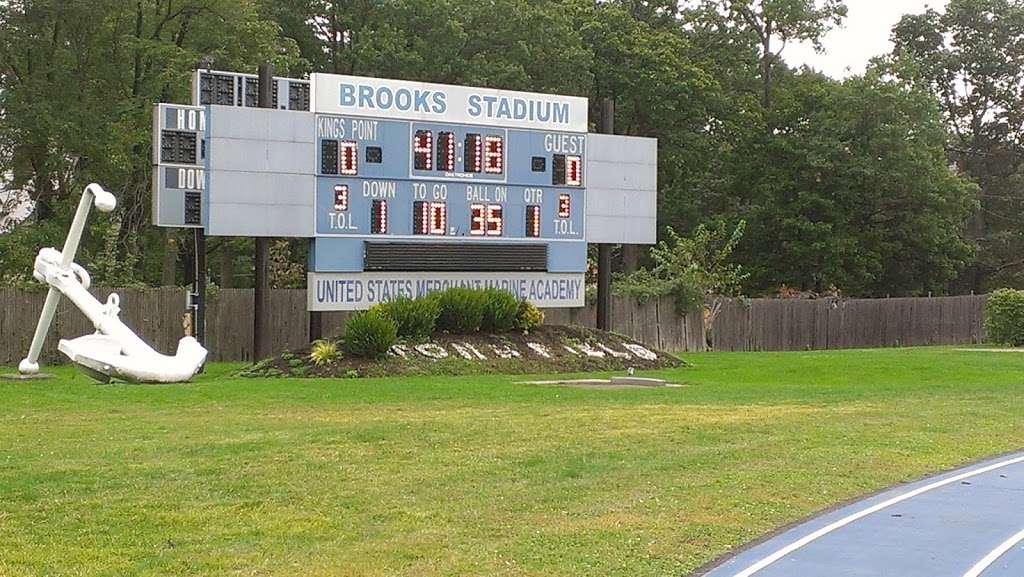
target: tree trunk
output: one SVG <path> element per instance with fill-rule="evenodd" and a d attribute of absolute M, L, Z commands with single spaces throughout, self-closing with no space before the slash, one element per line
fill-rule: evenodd
<path fill-rule="evenodd" d="M 623 263 L 623 272 L 627 274 L 634 272 L 639 268 L 639 259 L 640 249 L 639 245 L 625 244 L 622 245 Z"/>
<path fill-rule="evenodd" d="M 234 248 L 229 238 L 225 238 L 220 247 L 221 256 L 220 269 L 220 284 L 221 288 L 234 288 L 235 280 L 235 253 Z"/>
<path fill-rule="evenodd" d="M 171 229 L 165 229 L 164 237 L 165 241 L 161 277 L 161 286 L 176 286 L 176 270 L 179 250 L 176 233 Z"/>
<path fill-rule="evenodd" d="M 773 56 L 771 52 L 771 36 L 773 32 L 773 26 L 772 21 L 766 19 L 765 24 L 765 29 L 762 41 L 762 79 L 763 85 L 762 104 L 765 109 L 769 109 L 771 104 L 771 72 Z"/>

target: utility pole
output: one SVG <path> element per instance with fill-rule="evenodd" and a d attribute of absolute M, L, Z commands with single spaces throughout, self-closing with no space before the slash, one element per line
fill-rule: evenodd
<path fill-rule="evenodd" d="M 253 360 L 258 361 L 270 355 L 264 333 L 266 328 L 265 319 L 268 311 L 269 281 L 268 275 L 270 238 L 266 237 L 255 237 L 255 256 L 254 260 L 255 272 L 254 296 L 253 339 Z M 258 79 L 258 108 L 272 108 L 273 65 L 269 63 L 260 64 Z"/>
<path fill-rule="evenodd" d="M 597 290 L 597 328 L 606 331 L 611 329 L 610 322 L 611 300 L 611 244 L 599 244 L 597 270 L 598 279 Z M 614 134 L 614 101 L 610 98 L 606 98 L 602 101 L 601 132 L 607 134 Z"/>
<path fill-rule="evenodd" d="M 205 346 L 205 319 L 207 300 L 206 290 L 207 276 L 206 243 L 205 230 L 201 225 L 193 229 L 194 257 L 193 263 L 194 267 L 194 274 L 192 295 L 194 299 L 193 306 L 192 330 L 193 336 L 200 344 Z"/>
<path fill-rule="evenodd" d="M 195 273 L 193 289 L 195 297 L 195 303 L 193 323 L 193 337 L 201 344 L 205 346 L 205 327 L 207 270 L 205 229 L 196 226 L 193 230 L 194 242 L 194 259 Z"/>

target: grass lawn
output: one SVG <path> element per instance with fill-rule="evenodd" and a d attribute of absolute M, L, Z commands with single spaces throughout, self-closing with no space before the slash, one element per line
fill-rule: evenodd
<path fill-rule="evenodd" d="M 521 377 L 491 376 L 324 381 L 229 378 L 232 365 L 215 365 L 193 384 L 172 386 L 95 385 L 71 368 L 58 369 L 59 380 L 27 383 L 0 381 L 0 576 L 50 575 L 527 576 L 678 576 L 767 531 L 842 500 L 985 456 L 1024 447 L 1024 355 L 925 349 L 869 351 L 688 355 L 693 367 L 659 373 L 692 386 L 680 389 L 589 390 L 512 384 Z"/>

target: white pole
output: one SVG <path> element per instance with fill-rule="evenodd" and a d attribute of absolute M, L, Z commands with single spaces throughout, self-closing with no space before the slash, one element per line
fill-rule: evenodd
<path fill-rule="evenodd" d="M 96 183 L 91 183 L 85 188 L 62 251 L 61 268 L 68 269 L 74 260 L 91 206 L 95 197 L 97 208 L 104 212 L 112 211 L 116 204 L 115 198 Z M 19 364 L 18 369 L 21 374 L 36 374 L 39 370 L 38 359 L 48 331 L 51 325 L 61 294 L 57 289 L 50 286 L 33 338 L 28 355 Z"/>

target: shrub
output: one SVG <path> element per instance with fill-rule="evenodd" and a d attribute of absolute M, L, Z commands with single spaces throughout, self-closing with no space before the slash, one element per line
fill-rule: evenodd
<path fill-rule="evenodd" d="M 316 341 L 312 344 L 311 351 L 309 356 L 311 361 L 317 366 L 322 366 L 330 364 L 336 361 L 340 355 L 337 343 L 333 341 L 320 339 Z"/>
<path fill-rule="evenodd" d="M 498 332 L 505 332 L 511 330 L 515 327 L 519 308 L 519 300 L 511 293 L 501 289 L 491 288 L 483 291 L 483 297 L 485 305 L 481 327 L 483 331 Z"/>
<path fill-rule="evenodd" d="M 369 310 L 358 313 L 350 318 L 345 328 L 344 339 L 344 345 L 346 350 L 354 355 L 367 358 L 376 359 L 384 357 L 392 346 L 397 343 L 397 325 L 390 317 L 383 313 L 379 307 L 374 307 Z"/>
<path fill-rule="evenodd" d="M 515 323 L 515 328 L 528 331 L 542 324 L 544 319 L 544 315 L 542 311 L 532 303 L 525 300 L 519 301 Z"/>
<path fill-rule="evenodd" d="M 405 339 L 416 340 L 425 340 L 434 332 L 440 310 L 440 306 L 436 298 L 427 298 L 413 299 L 405 297 L 400 298 L 380 305 L 382 312 L 392 319 L 396 323 L 398 336 Z"/>
<path fill-rule="evenodd" d="M 1024 291 L 1006 288 L 1002 288 L 993 292 L 987 300 L 985 314 L 985 325 L 988 341 L 1015 346 L 1024 345 Z"/>
<path fill-rule="evenodd" d="M 465 334 L 479 331 L 483 320 L 486 304 L 483 291 L 460 287 L 454 287 L 441 292 L 435 297 L 440 307 L 440 311 L 437 321 L 437 328 L 448 332 Z"/>

